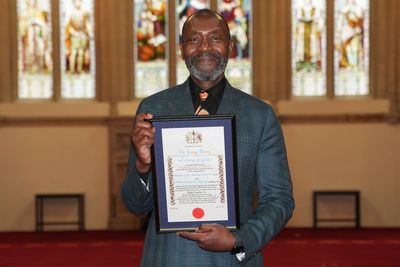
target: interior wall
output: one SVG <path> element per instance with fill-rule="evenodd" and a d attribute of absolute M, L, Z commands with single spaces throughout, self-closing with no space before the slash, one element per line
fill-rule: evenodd
<path fill-rule="evenodd" d="M 86 229 L 107 229 L 108 213 L 108 172 L 109 168 L 108 155 L 108 128 L 101 126 L 59 126 L 55 125 L 39 126 L 24 126 L 0 127 L 0 231 L 31 231 L 35 229 L 35 216 L 34 195 L 42 193 L 85 193 L 86 203 Z M 74 220 L 70 206 L 66 206 L 66 213 L 60 211 L 61 218 L 55 219 Z"/>
<path fill-rule="evenodd" d="M 312 226 L 312 190 L 359 190 L 361 194 L 361 227 L 400 227 L 400 213 L 398 208 L 400 189 L 400 126 L 383 123 L 335 123 L 331 124 L 323 123 L 304 124 L 284 124 L 283 129 L 285 135 L 294 188 L 296 207 L 294 215 L 288 226 L 307 227 Z M 333 213 L 328 216 L 338 216 Z"/>
<path fill-rule="evenodd" d="M 312 190 L 361 190 L 361 223 L 363 227 L 400 227 L 400 212 L 398 212 L 398 196 L 400 192 L 400 166 L 398 162 L 400 155 L 400 126 L 384 122 L 378 123 L 337 122 L 333 123 L 298 123 L 284 122 L 282 125 L 285 136 L 294 187 L 296 206 L 295 213 L 288 226 L 295 227 L 312 227 Z M 86 197 L 86 230 L 107 229 L 109 217 L 109 174 L 108 127 L 100 125 L 83 126 L 79 125 L 30 125 L 16 126 L 0 127 L 0 231 L 30 231 L 35 230 L 34 195 L 40 193 L 83 192 Z M 61 214 L 69 219 L 72 214 Z"/>

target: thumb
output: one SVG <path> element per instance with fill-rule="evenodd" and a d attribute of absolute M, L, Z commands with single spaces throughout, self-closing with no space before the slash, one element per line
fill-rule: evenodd
<path fill-rule="evenodd" d="M 214 225 L 210 224 L 203 224 L 198 228 L 197 232 L 208 232 L 213 231 L 214 227 Z"/>

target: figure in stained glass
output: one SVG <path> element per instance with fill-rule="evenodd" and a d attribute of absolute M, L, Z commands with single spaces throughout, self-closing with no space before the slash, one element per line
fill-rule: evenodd
<path fill-rule="evenodd" d="M 137 30 L 136 35 L 138 48 L 138 57 L 139 61 L 148 61 L 157 59 L 161 58 L 164 59 L 165 57 L 166 42 L 167 40 L 165 32 L 165 17 L 166 5 L 165 1 L 153 0 L 146 0 L 142 5 L 141 10 L 139 14 L 139 18 L 137 22 Z"/>
<path fill-rule="evenodd" d="M 167 11 L 168 5 L 166 0 L 134 0 L 134 30 L 135 78 L 134 93 L 136 97 L 146 97 L 168 86 L 168 63 L 167 59 L 168 55 L 167 47 L 168 39 L 168 33 L 167 29 L 168 17 Z"/>
<path fill-rule="evenodd" d="M 37 0 L 24 0 L 25 8 L 20 11 L 19 16 L 19 34 L 21 45 L 21 53 L 22 71 L 30 73 L 48 73 L 52 70 L 51 47 L 51 38 L 50 33 L 51 33 L 49 12 L 42 8 L 39 4 Z"/>
<path fill-rule="evenodd" d="M 346 0 L 346 1 L 339 15 L 338 29 L 339 41 L 337 48 L 340 52 L 339 68 L 351 68 L 356 69 L 361 67 L 363 55 L 363 46 L 364 24 L 364 11 L 361 6 L 357 4 L 355 0 Z"/>
<path fill-rule="evenodd" d="M 89 49 L 91 28 L 90 21 L 90 13 L 86 11 L 82 8 L 82 0 L 73 0 L 73 8 L 69 15 L 66 26 L 65 30 L 66 34 L 66 38 L 65 42 L 66 46 L 66 62 L 67 68 L 70 73 L 76 73 L 89 72 L 90 68 L 90 53 Z"/>
<path fill-rule="evenodd" d="M 208 0 L 180 0 L 177 6 L 177 9 L 179 21 L 179 34 L 181 37 L 182 29 L 183 25 L 187 18 L 194 13 L 199 10 L 203 9 L 208 8 Z"/>
<path fill-rule="evenodd" d="M 235 48 L 232 52 L 230 57 L 241 59 L 239 58 L 248 57 L 248 42 L 249 44 L 248 35 L 248 15 L 237 0 L 222 0 L 219 6 L 219 10 L 222 16 L 227 22 L 230 29 L 232 39 L 235 44 Z"/>
<path fill-rule="evenodd" d="M 218 0 L 218 11 L 227 23 L 230 29 L 231 39 L 234 44 L 229 56 L 231 59 L 227 67 L 225 75 L 230 80 L 231 84 L 250 94 L 252 93 L 252 78 L 251 80 L 252 73 L 251 50 L 252 46 L 250 37 L 251 33 L 251 24 L 252 0 Z"/>
<path fill-rule="evenodd" d="M 321 51 L 322 47 L 321 42 L 321 30 L 324 25 L 324 21 L 321 15 L 321 10 L 314 4 L 313 0 L 305 0 L 304 4 L 298 9 L 296 14 L 297 26 L 295 32 L 295 41 L 296 69 L 297 71 L 304 70 L 308 71 L 321 69 Z"/>
<path fill-rule="evenodd" d="M 334 27 L 335 31 L 335 55 L 334 59 L 335 73 L 335 81 L 334 85 L 335 95 L 367 95 L 369 92 L 369 0 L 335 0 L 335 23 Z"/>
<path fill-rule="evenodd" d="M 188 17 L 197 11 L 202 9 L 209 8 L 209 0 L 176 0 L 176 13 L 177 19 L 176 21 L 178 29 L 176 33 L 177 46 L 177 83 L 181 83 L 185 81 L 189 75 L 189 73 L 184 62 L 181 59 L 181 52 L 179 48 L 179 44 L 181 40 L 182 36 L 182 28 L 184 23 Z"/>

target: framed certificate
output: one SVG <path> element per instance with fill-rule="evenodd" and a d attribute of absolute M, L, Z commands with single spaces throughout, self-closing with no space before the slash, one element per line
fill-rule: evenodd
<path fill-rule="evenodd" d="M 193 231 L 202 224 L 218 223 L 228 228 L 234 230 L 238 228 L 236 160 L 235 127 L 235 120 L 234 115 L 214 115 L 210 116 L 156 117 L 150 120 L 155 130 L 155 139 L 152 148 L 152 164 L 155 189 L 154 195 L 156 209 L 157 229 L 158 233 L 181 231 Z"/>

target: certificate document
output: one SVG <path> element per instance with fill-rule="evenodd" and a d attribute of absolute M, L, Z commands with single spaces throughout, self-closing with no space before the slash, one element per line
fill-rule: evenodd
<path fill-rule="evenodd" d="M 223 127 L 195 127 L 191 128 L 183 128 L 163 129 L 162 133 L 163 139 L 164 158 L 165 172 L 165 182 L 168 186 L 166 201 L 169 221 L 173 222 L 178 221 L 186 221 L 195 219 L 205 221 L 226 220 L 228 216 L 226 199 L 225 152 L 224 131 Z"/>
<path fill-rule="evenodd" d="M 155 137 L 155 142 L 152 150 L 153 154 L 153 171 L 155 175 L 157 216 L 158 228 L 159 232 L 166 232 L 184 230 L 192 230 L 204 223 L 218 223 L 232 229 L 237 229 L 236 210 L 236 198 L 235 194 L 236 184 L 233 133 L 233 117 L 208 116 L 206 117 L 182 117 L 170 119 L 156 118 L 152 120 L 153 126 L 156 130 Z"/>

